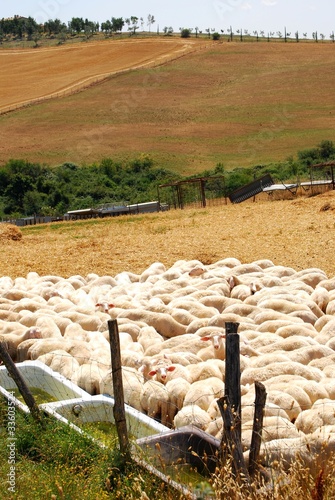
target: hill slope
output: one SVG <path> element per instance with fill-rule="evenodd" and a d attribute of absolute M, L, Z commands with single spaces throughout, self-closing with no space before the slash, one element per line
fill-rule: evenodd
<path fill-rule="evenodd" d="M 22 100 L 23 95 L 31 98 L 67 88 L 77 83 L 129 67 L 149 64 L 166 63 L 155 68 L 138 68 L 133 71 L 119 74 L 77 94 L 41 103 L 0 117 L 1 150 L 0 164 L 11 158 L 24 158 L 52 165 L 67 161 L 78 163 L 90 163 L 107 156 L 115 158 L 132 158 L 142 153 L 150 154 L 158 165 L 189 174 L 213 167 L 220 161 L 228 169 L 240 166 L 249 166 L 283 160 L 300 150 L 313 147 L 324 139 L 334 140 L 333 124 L 335 109 L 332 79 L 335 60 L 334 45 L 330 43 L 236 42 L 232 43 L 192 40 L 188 49 L 202 48 L 175 60 L 171 60 L 186 46 L 181 38 L 169 40 L 158 38 L 152 45 L 147 42 L 145 54 L 134 60 L 140 40 L 121 43 L 115 42 L 88 44 L 78 50 L 69 46 L 47 50 L 39 60 L 37 51 L 29 51 L 23 73 L 27 76 L 23 79 L 13 78 L 20 83 L 9 89 L 14 74 L 12 64 L 16 55 L 5 53 L 11 64 L 5 64 L 6 71 L 1 73 L 1 87 L 8 89 L 0 102 L 2 106 Z M 54 50 L 60 54 L 59 65 L 53 63 Z M 30 91 L 33 77 L 39 83 Z M 28 72 L 33 60 L 36 66 L 33 72 Z M 70 54 L 76 50 L 75 58 L 70 60 Z M 49 73 L 54 77 L 47 79 Z"/>

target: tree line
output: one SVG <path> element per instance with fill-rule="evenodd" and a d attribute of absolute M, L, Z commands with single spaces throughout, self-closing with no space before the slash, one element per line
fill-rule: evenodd
<path fill-rule="evenodd" d="M 46 35 L 44 36 L 76 35 L 84 33 L 88 37 L 92 36 L 100 31 L 107 36 L 121 32 L 126 24 L 131 35 L 135 33 L 141 26 L 143 31 L 145 23 L 148 27 L 149 33 L 152 24 L 156 22 L 153 15 L 149 14 L 146 19 L 141 17 L 133 16 L 124 19 L 121 17 L 117 18 L 113 17 L 101 23 L 78 17 L 73 17 L 67 24 L 58 19 L 51 19 L 42 24 L 38 24 L 32 17 L 25 18 L 17 15 L 12 18 L 4 18 L 0 19 L 0 42 L 7 37 L 12 37 L 22 40 L 25 36 L 29 40 L 33 40 L 39 36 Z"/>
<path fill-rule="evenodd" d="M 25 37 L 36 42 L 43 36 L 50 37 L 58 37 L 60 43 L 66 42 L 67 37 L 82 35 L 87 39 L 100 32 L 108 37 L 121 33 L 126 25 L 129 35 L 134 35 L 141 29 L 143 32 L 146 26 L 150 34 L 152 24 L 156 22 L 155 18 L 152 14 L 148 14 L 146 18 L 135 16 L 131 16 L 128 18 L 118 17 L 112 17 L 101 23 L 79 17 L 73 17 L 67 24 L 58 19 L 50 19 L 46 22 L 42 24 L 38 24 L 32 17 L 25 18 L 17 15 L 12 18 L 4 18 L 0 19 L 0 44 L 6 39 L 11 38 L 22 40 Z M 312 39 L 316 42 L 323 41 L 327 38 L 325 34 L 314 31 L 309 38 L 307 32 L 301 34 L 297 31 L 293 34 L 287 31 L 285 26 L 284 31 L 268 32 L 264 30 L 255 30 L 251 31 L 239 29 L 234 30 L 231 26 L 225 29 L 207 28 L 203 31 L 197 27 L 193 28 L 187 27 L 179 27 L 181 37 L 186 38 L 190 37 L 194 33 L 194 37 L 204 36 L 217 40 L 224 36 L 230 41 L 237 40 L 241 41 L 251 39 L 258 41 L 262 39 L 269 41 L 274 38 L 282 40 L 286 42 L 290 39 L 297 41 L 302 40 Z M 162 29 L 162 33 L 167 36 L 172 36 L 175 32 L 172 26 L 166 26 Z M 333 42 L 335 41 L 334 30 L 329 35 L 329 39 Z"/>
<path fill-rule="evenodd" d="M 51 167 L 19 159 L 9 160 L 0 170 L 0 219 L 18 218 L 33 215 L 46 216 L 63 216 L 66 211 L 87 208 L 94 208 L 109 203 L 138 203 L 156 200 L 158 196 L 158 185 L 201 177 L 224 177 L 225 197 L 236 189 L 267 173 L 271 174 L 274 180 L 286 182 L 309 176 L 309 167 L 316 163 L 335 159 L 335 147 L 331 141 L 325 140 L 316 147 L 298 152 L 297 157 L 291 157 L 283 161 L 266 165 L 257 165 L 252 168 L 237 168 L 227 171 L 222 163 L 218 163 L 213 170 L 206 170 L 193 176 L 183 177 L 166 169 L 155 166 L 149 155 L 143 155 L 125 164 L 108 157 L 91 165 L 79 166 L 68 162 L 56 167 Z M 216 189 L 216 181 L 209 183 L 213 198 L 222 195 L 222 189 Z"/>

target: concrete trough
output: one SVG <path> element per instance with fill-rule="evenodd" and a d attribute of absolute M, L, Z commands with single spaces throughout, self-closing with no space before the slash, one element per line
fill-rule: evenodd
<path fill-rule="evenodd" d="M 194 426 L 190 425 L 174 430 L 170 430 L 161 434 L 138 439 L 136 443 L 142 450 L 146 459 L 158 467 L 161 462 L 167 466 L 181 463 L 188 464 L 200 474 L 205 477 L 214 472 L 217 464 L 217 456 L 219 451 L 220 441 L 216 438 Z"/>
<path fill-rule="evenodd" d="M 73 383 L 38 360 L 36 361 L 27 361 L 15 364 L 17 368 L 30 390 L 35 389 L 41 390 L 56 400 L 66 400 L 75 398 L 90 399 L 90 394 L 83 390 Z M 13 396 L 12 392 L 17 389 L 16 383 L 10 376 L 6 367 L 1 365 L 0 370 L 0 392 L 6 399 L 10 399 L 16 406 L 26 413 L 30 412 L 28 407 L 20 401 L 17 397 Z"/>
<path fill-rule="evenodd" d="M 89 400 L 78 398 L 70 400 L 48 403 L 40 405 L 41 409 L 57 418 L 60 416 L 73 423 L 79 426 L 86 423 L 101 422 L 109 422 L 115 425 L 114 413 L 113 415 L 114 405 L 114 398 L 103 395 L 97 395 L 95 396 L 90 396 Z M 141 438 L 168 431 L 170 429 L 144 414 L 125 404 L 125 414 L 128 433 L 136 439 Z"/>

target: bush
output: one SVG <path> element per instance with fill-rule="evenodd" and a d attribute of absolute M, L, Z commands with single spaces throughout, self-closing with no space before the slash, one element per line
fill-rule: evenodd
<path fill-rule="evenodd" d="M 183 28 L 181 31 L 181 37 L 184 38 L 189 38 L 191 34 L 191 30 L 187 28 Z"/>

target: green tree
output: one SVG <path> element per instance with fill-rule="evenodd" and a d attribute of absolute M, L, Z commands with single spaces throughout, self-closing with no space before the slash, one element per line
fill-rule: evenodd
<path fill-rule="evenodd" d="M 130 16 L 132 17 L 126 19 L 125 21 L 128 26 L 128 31 L 130 31 L 132 35 L 135 35 L 137 30 L 139 29 L 138 22 L 138 17 L 134 16 Z"/>
<path fill-rule="evenodd" d="M 68 24 L 71 31 L 77 34 L 82 33 L 80 32 L 84 31 L 85 25 L 83 18 L 75 17 L 74 16 Z"/>
<path fill-rule="evenodd" d="M 151 25 L 155 23 L 155 19 L 153 15 L 149 14 L 147 17 L 147 24 L 149 28 L 149 34 L 151 30 Z"/>
<path fill-rule="evenodd" d="M 173 28 L 171 27 L 167 27 L 167 26 L 163 28 L 163 32 L 165 36 L 172 36 L 173 34 Z"/>
<path fill-rule="evenodd" d="M 41 207 L 43 206 L 46 196 L 39 192 L 35 190 L 30 190 L 32 191 L 28 191 L 24 194 L 23 201 L 23 213 L 29 216 L 30 215 L 42 215 L 41 212 Z"/>
<path fill-rule="evenodd" d="M 319 155 L 322 160 L 326 160 L 333 159 L 335 156 L 335 147 L 332 141 L 328 140 L 323 140 L 325 141 L 321 141 L 321 142 L 318 146 Z"/>
<path fill-rule="evenodd" d="M 111 34 L 112 30 L 112 24 L 110 20 L 106 20 L 108 21 L 101 23 L 101 30 L 106 34 L 104 35 L 109 36 Z"/>
<path fill-rule="evenodd" d="M 120 18 L 116 18 L 112 17 L 111 21 L 112 27 L 112 32 L 117 33 L 117 32 L 121 32 L 124 26 L 125 22 L 122 17 Z"/>

